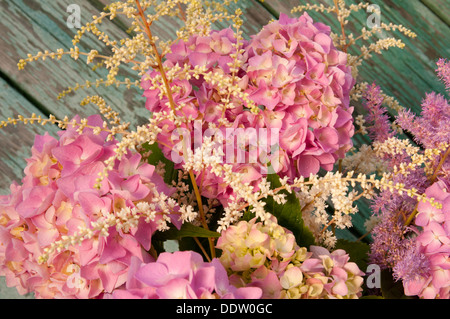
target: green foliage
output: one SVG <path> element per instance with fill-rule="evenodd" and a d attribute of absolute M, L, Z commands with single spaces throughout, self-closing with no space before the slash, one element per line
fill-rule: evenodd
<path fill-rule="evenodd" d="M 292 231 L 296 239 L 298 245 L 302 247 L 308 247 L 311 245 L 315 245 L 315 240 L 312 233 L 304 223 L 302 217 L 301 206 L 298 199 L 294 193 L 290 193 L 286 191 L 279 192 L 285 194 L 287 202 L 281 205 L 275 202 L 272 197 L 265 198 L 266 205 L 265 207 L 266 211 L 274 215 L 278 220 L 278 224 Z M 271 184 L 271 189 L 275 189 L 281 186 L 280 177 L 276 174 L 267 175 L 267 179 Z"/>
<path fill-rule="evenodd" d="M 367 296 L 363 296 L 358 299 L 385 299 L 381 296 L 375 295 L 369 295 Z"/>
<path fill-rule="evenodd" d="M 221 237 L 219 233 L 214 231 L 208 230 L 198 226 L 194 226 L 193 224 L 189 223 L 184 223 L 179 230 L 175 226 L 171 226 L 169 230 L 164 231 L 155 233 L 153 237 L 154 239 L 163 241 L 166 240 L 179 240 L 186 237 L 211 238 L 216 238 Z"/>
<path fill-rule="evenodd" d="M 175 226 L 171 225 L 170 229 L 163 232 L 157 232 L 153 235 L 152 240 L 152 245 L 157 250 L 158 254 L 165 251 L 164 246 L 164 242 L 171 240 L 175 240 L 178 242 L 178 246 L 179 250 L 183 251 L 190 250 L 195 251 L 201 254 L 204 254 L 199 248 L 198 244 L 195 242 L 194 237 L 200 241 L 204 247 L 208 247 L 209 244 L 207 240 L 209 238 L 217 238 L 221 235 L 217 232 L 205 229 L 201 227 L 195 226 L 190 223 L 184 223 L 179 230 Z M 215 253 L 220 253 L 217 249 Z"/>
<path fill-rule="evenodd" d="M 164 180 L 166 184 L 171 185 L 173 180 L 177 181 L 177 171 L 174 167 L 174 163 L 166 158 L 160 149 L 157 143 L 151 144 L 151 145 L 147 143 L 143 144 L 144 153 L 151 151 L 151 153 L 148 157 L 147 163 L 157 166 L 159 162 L 165 163 L 165 169 Z"/>
<path fill-rule="evenodd" d="M 384 299 L 416 299 L 413 297 L 405 296 L 402 281 L 395 281 L 394 279 L 391 271 L 387 269 L 381 271 L 381 289 Z"/>
<path fill-rule="evenodd" d="M 338 239 L 336 244 L 335 249 L 343 249 L 348 253 L 350 257 L 350 261 L 355 262 L 362 271 L 366 271 L 368 264 L 368 254 L 370 249 L 369 245 L 363 242 L 359 241 L 351 241 L 343 239 Z"/>

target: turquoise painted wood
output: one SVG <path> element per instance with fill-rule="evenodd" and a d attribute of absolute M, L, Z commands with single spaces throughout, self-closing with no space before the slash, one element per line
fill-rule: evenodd
<path fill-rule="evenodd" d="M 88 91 L 72 94 L 61 100 L 57 100 L 58 93 L 77 83 L 83 84 L 87 80 L 94 80 L 98 78 L 105 78 L 107 73 L 103 70 L 92 71 L 90 66 L 86 65 L 82 56 L 79 61 L 74 61 L 67 56 L 60 61 L 42 61 L 30 64 L 22 71 L 17 71 L 17 61 L 30 53 L 34 55 L 43 50 L 55 51 L 59 48 L 69 49 L 72 45 L 71 40 L 78 30 L 67 28 L 66 22 L 68 15 L 66 9 L 69 5 L 77 2 L 72 0 L 56 1 L 19 1 L 1 1 L 0 6 L 0 31 L 5 35 L 0 40 L 0 46 L 2 50 L 0 57 L 0 69 L 6 77 L 26 94 L 31 97 L 37 106 L 47 113 L 51 113 L 60 118 L 77 114 L 84 116 L 96 113 L 96 107 L 91 105 L 82 108 L 79 104 L 86 95 L 101 95 L 123 115 L 124 120 L 134 122 L 144 122 L 147 114 L 141 111 L 142 99 L 139 91 L 128 91 L 125 87 L 108 90 L 103 87 L 89 89 Z M 87 22 L 98 10 L 85 1 L 78 1 L 81 8 L 82 16 Z M 122 38 L 127 35 L 125 31 L 120 29 L 112 23 L 105 23 L 106 29 L 112 37 Z M 92 37 L 87 37 L 80 45 L 80 50 L 88 51 L 87 47 L 94 47 L 99 48 L 99 41 L 94 41 Z M 126 69 L 124 76 L 130 76 Z"/>
<path fill-rule="evenodd" d="M 143 106 L 144 100 L 139 89 L 105 87 L 93 88 L 72 93 L 62 100 L 55 99 L 59 92 L 76 83 L 83 83 L 87 79 L 105 78 L 105 70 L 92 71 L 83 61 L 74 61 L 67 57 L 60 61 L 33 62 L 22 71 L 17 70 L 17 61 L 28 54 L 46 50 L 53 51 L 59 48 L 69 48 L 77 30 L 68 28 L 66 22 L 68 16 L 67 7 L 71 4 L 78 4 L 81 9 L 82 23 L 84 23 L 111 1 L 107 0 L 1 0 L 0 8 L 0 120 L 20 114 L 25 116 L 34 113 L 44 115 L 53 114 L 60 118 L 77 114 L 85 116 L 98 112 L 93 104 L 82 108 L 79 103 L 87 95 L 101 95 L 127 121 L 137 124 L 143 123 L 148 115 Z M 376 56 L 360 68 L 360 74 L 367 82 L 376 81 L 385 92 L 397 98 L 402 105 L 410 108 L 416 113 L 420 112 L 420 103 L 425 93 L 436 90 L 443 92 L 443 87 L 438 81 L 434 72 L 434 64 L 438 57 L 450 58 L 450 28 L 449 24 L 450 2 L 446 0 L 375 0 L 370 2 L 380 5 L 383 22 L 391 22 L 404 25 L 418 34 L 418 38 L 412 40 L 401 36 L 406 45 L 404 50 L 392 49 L 382 57 Z M 46 131 L 41 126 L 19 125 L 0 130 L 0 194 L 6 194 L 11 181 L 20 181 L 35 134 L 42 134 Z M 244 23 L 242 29 L 246 38 L 258 32 L 262 26 L 282 12 L 290 14 L 291 8 L 307 0 L 267 0 L 263 3 L 256 0 L 242 0 L 230 7 L 232 11 L 240 7 L 244 13 Z M 364 233 L 363 223 L 369 212 L 366 201 L 360 208 L 362 212 L 353 218 L 354 228 L 351 232 L 342 232 L 338 234 L 349 239 L 355 239 Z M 176 22 L 168 19 L 153 26 L 153 32 L 162 39 L 172 38 L 178 26 Z M 108 34 L 117 39 L 126 36 L 127 23 L 118 19 L 111 22 L 105 20 L 104 27 Z M 366 24 L 367 13 L 361 12 L 350 19 L 354 25 L 348 25 L 353 30 L 359 29 Z M 0 281 L 0 298 L 19 298 L 14 290 L 6 288 L 4 282 Z M 310 12 L 311 17 L 337 28 L 337 22 L 324 14 Z M 82 41 L 81 48 L 101 47 L 98 40 L 90 35 Z M 314 0 L 313 3 L 332 3 L 332 0 Z M 124 69 L 124 76 L 133 76 L 132 70 Z M 225 23 L 217 23 L 216 28 L 228 27 Z M 57 127 L 46 127 L 54 135 Z M 352 0 L 345 0 L 349 3 L 360 2 Z"/>
<path fill-rule="evenodd" d="M 44 134 L 47 130 L 52 136 L 56 134 L 57 128 L 54 126 L 43 127 L 38 125 L 29 126 L 24 130 L 20 124 L 17 126 L 9 126 L 0 130 L 0 138 L 1 142 L 0 153 L 0 194 L 9 194 L 9 186 L 13 181 L 20 182 L 26 163 L 25 159 L 31 155 L 31 151 L 30 147 L 33 143 L 35 134 Z M 38 108 L 27 100 L 20 92 L 15 89 L 8 83 L 4 79 L 0 78 L 0 118 L 4 119 L 17 117 L 20 114 L 29 114 L 34 113 L 37 115 L 46 116 Z"/>

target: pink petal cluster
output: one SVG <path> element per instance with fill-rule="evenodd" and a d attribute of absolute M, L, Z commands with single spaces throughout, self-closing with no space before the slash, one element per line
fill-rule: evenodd
<path fill-rule="evenodd" d="M 330 36 L 330 28 L 320 23 L 314 23 L 307 13 L 298 18 L 290 18 L 281 13 L 280 19 L 269 24 L 250 40 L 242 43 L 243 53 L 238 55 L 243 64 L 234 74 L 230 68 L 231 54 L 236 54 L 236 39 L 231 29 L 213 31 L 207 36 L 193 36 L 187 41 L 179 41 L 171 47 L 171 53 L 166 55 L 165 67 L 171 69 L 177 66 L 194 74 L 196 69 L 201 68 L 218 78 L 233 80 L 261 110 L 255 115 L 245 100 L 231 96 L 231 102 L 235 107 L 223 110 L 223 99 L 227 97 L 220 85 L 202 76 L 187 76 L 173 80 L 171 86 L 178 89 L 173 97 L 176 106 L 183 106 L 175 113 L 185 118 L 190 117 L 200 123 L 199 132 L 203 138 L 211 123 L 218 128 L 228 144 L 224 145 L 225 162 L 234 166 L 233 171 L 244 174 L 244 178 L 255 185 L 268 170 L 267 155 L 271 157 L 273 171 L 282 177 L 287 176 L 291 178 L 318 173 L 319 169 L 331 170 L 337 159 L 342 157 L 351 148 L 354 131 L 352 114 L 353 108 L 349 106 L 349 93 L 355 81 L 352 77 L 350 68 L 346 66 L 348 55 L 336 49 Z M 152 112 L 170 112 L 169 101 L 153 83 L 158 80 L 159 72 L 150 70 L 142 79 L 141 83 L 146 99 L 146 108 Z M 264 139 L 255 152 L 252 141 L 248 141 L 240 148 L 245 150 L 243 162 L 225 151 L 230 144 L 234 154 L 240 151 L 233 139 L 243 133 L 229 134 L 221 123 L 222 118 L 233 124 L 233 129 L 252 130 L 258 131 L 264 129 L 265 135 L 256 137 L 258 142 Z M 203 185 L 203 196 L 225 200 L 233 193 L 222 179 L 209 172 L 196 172 Z M 160 122 L 161 132 L 157 138 L 166 157 L 172 160 L 172 148 L 181 142 L 173 121 L 166 119 Z M 179 128 L 188 130 L 192 148 L 196 148 L 201 140 L 196 140 L 194 124 L 180 123 Z M 277 133 L 269 136 L 271 130 Z M 248 158 L 258 158 L 254 162 Z"/>
<path fill-rule="evenodd" d="M 422 228 L 419 234 L 416 238 L 416 251 L 421 254 L 427 259 L 428 265 L 428 272 L 403 281 L 406 295 L 416 295 L 422 298 L 431 299 L 437 298 L 442 299 L 450 299 L 450 196 L 449 191 L 441 181 L 435 183 L 427 189 L 425 193 L 428 197 L 432 197 L 442 204 L 442 209 L 437 208 L 428 203 L 419 202 L 418 213 L 415 219 L 415 224 Z"/>
<path fill-rule="evenodd" d="M 123 299 L 220 299 L 259 299 L 261 296 L 261 289 L 254 287 L 249 287 L 237 288 L 229 284 L 227 272 L 218 259 L 213 259 L 210 263 L 204 262 L 202 256 L 196 252 L 188 251 L 179 251 L 172 253 L 161 253 L 155 262 L 144 263 L 138 257 L 133 257 L 128 274 L 128 278 L 124 287 L 117 289 L 110 295 L 105 296 L 106 298 Z"/>
<path fill-rule="evenodd" d="M 230 279 L 236 287 L 260 287 L 263 292 L 263 298 L 277 299 L 282 298 L 303 299 L 346 298 L 358 298 L 361 294 L 364 274 L 355 263 L 349 261 L 349 255 L 343 250 L 336 250 L 331 253 L 323 247 L 311 246 L 309 253 L 306 248 L 298 246 L 292 233 L 286 229 L 277 224 L 275 217 L 268 223 L 264 224 L 253 219 L 249 222 L 243 221 L 224 230 L 216 246 L 223 251 L 220 260 L 231 274 Z"/>
<path fill-rule="evenodd" d="M 249 57 L 247 69 L 248 83 L 247 91 L 252 99 L 266 111 L 257 115 L 247 114 L 249 125 L 259 127 L 271 127 L 278 125 L 280 129 L 280 156 L 286 159 L 286 163 L 277 173 L 282 177 L 287 176 L 291 178 L 318 173 L 319 169 L 331 170 L 337 159 L 342 158 L 352 145 L 351 137 L 354 133 L 352 114 L 353 108 L 349 106 L 349 93 L 355 82 L 347 65 L 347 54 L 336 49 L 330 36 L 330 28 L 322 23 L 315 23 L 308 14 L 304 13 L 300 18 L 290 18 L 284 14 L 280 14 L 280 19 L 267 25 L 251 40 L 247 49 Z"/>
<path fill-rule="evenodd" d="M 174 162 L 176 170 L 182 168 L 184 160 L 181 156 L 183 139 L 190 139 L 188 146 L 193 150 L 201 145 L 204 134 L 208 129 L 210 123 L 214 123 L 220 128 L 219 122 L 220 118 L 233 119 L 242 111 L 244 106 L 242 101 L 236 101 L 237 109 L 224 111 L 220 105 L 223 97 L 217 85 L 205 80 L 201 74 L 184 80 L 184 76 L 179 76 L 171 82 L 172 88 L 177 88 L 178 92 L 173 95 L 173 100 L 176 106 L 184 105 L 181 109 L 176 111 L 176 115 L 185 118 L 195 119 L 195 123 L 180 123 L 177 128 L 174 122 L 169 119 L 162 120 L 159 124 L 162 130 L 158 137 L 159 145 L 166 158 Z M 236 53 L 236 45 L 237 41 L 232 30 L 228 28 L 220 31 L 212 30 L 209 36 L 192 35 L 188 41 L 181 40 L 171 46 L 171 53 L 167 54 L 164 66 L 169 69 L 178 66 L 191 72 L 200 67 L 204 68 L 204 72 L 221 76 L 227 78 L 232 78 L 233 74 L 228 64 L 234 60 L 229 56 Z M 162 96 L 159 88 L 153 86 L 152 81 L 158 78 L 160 72 L 150 70 L 142 78 L 141 83 L 146 99 L 146 108 L 152 112 L 165 112 L 169 113 L 171 109 L 168 97 Z M 230 194 L 230 188 L 224 184 L 222 179 L 214 174 L 206 172 L 195 172 L 202 186 L 202 195 L 209 198 L 226 199 Z M 219 130 L 223 136 L 227 136 L 223 125 Z M 246 83 L 242 78 L 240 85 L 244 90 Z M 247 60 L 241 55 L 240 59 Z M 242 46 L 246 45 L 245 40 Z"/>
<path fill-rule="evenodd" d="M 39 258 L 51 244 L 65 237 L 75 234 L 80 227 L 91 228 L 91 223 L 105 214 L 118 212 L 124 207 L 133 207 L 139 201 L 151 201 L 154 188 L 171 195 L 160 176 L 154 173 L 154 167 L 141 162 L 141 155 L 126 155 L 116 166 L 108 178 L 104 180 L 100 189 L 94 188 L 98 174 L 105 168 L 104 161 L 112 155 L 117 141 L 105 141 L 106 137 L 104 133 L 96 135 L 89 129 L 85 129 L 80 135 L 74 127 L 70 127 L 66 130 L 59 132 L 58 139 L 49 135 L 37 136 L 32 151 L 21 185 L 13 184 L 11 188 L 11 195 L 0 197 L 0 275 L 6 276 L 7 286 L 16 288 L 22 294 L 33 292 L 37 298 L 94 298 L 105 292 L 110 292 L 125 282 L 132 257 L 144 260 L 149 257 L 142 247 L 148 250 L 150 246 L 151 235 L 156 229 L 155 222 L 143 223 L 126 233 L 111 227 L 108 237 L 95 234 L 80 245 L 74 245 L 54 252 L 46 262 L 39 264 Z M 90 116 L 87 125 L 101 127 L 103 122 L 99 116 Z"/>

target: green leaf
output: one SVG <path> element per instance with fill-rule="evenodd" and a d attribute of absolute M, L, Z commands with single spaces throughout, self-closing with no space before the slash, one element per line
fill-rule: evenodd
<path fill-rule="evenodd" d="M 359 241 L 351 241 L 343 239 L 338 239 L 336 244 L 335 249 L 343 249 L 349 254 L 351 262 L 355 262 L 362 271 L 366 271 L 368 264 L 368 255 L 370 248 L 369 244 Z"/>
<path fill-rule="evenodd" d="M 369 295 L 367 296 L 363 296 L 358 299 L 385 299 L 381 296 L 375 295 Z"/>
<path fill-rule="evenodd" d="M 290 193 L 286 191 L 279 192 L 285 194 L 287 202 L 281 205 L 276 203 L 271 196 L 265 199 L 266 204 L 265 209 L 276 217 L 280 225 L 292 231 L 296 239 L 298 245 L 302 247 L 308 247 L 311 245 L 315 245 L 315 240 L 313 235 L 310 230 L 306 227 L 302 218 L 301 206 L 298 199 L 294 193 Z M 276 174 L 267 175 L 267 179 L 271 184 L 271 188 L 274 189 L 281 187 L 280 177 Z"/>
<path fill-rule="evenodd" d="M 414 297 L 407 296 L 404 294 L 404 290 L 403 286 L 402 281 L 395 281 L 393 277 L 392 273 L 389 269 L 385 269 L 381 271 L 381 288 L 382 294 L 385 299 L 414 299 Z"/>
<path fill-rule="evenodd" d="M 187 237 L 210 238 L 217 238 L 221 235 L 217 232 L 205 229 L 194 225 L 189 223 L 184 223 L 179 230 L 175 227 L 171 225 L 170 229 L 162 232 L 158 232 L 153 235 L 153 239 L 162 241 L 166 240 L 178 240 Z"/>
<path fill-rule="evenodd" d="M 178 171 L 174 167 L 174 163 L 166 158 L 163 153 L 159 147 L 157 143 L 150 144 L 147 143 L 143 144 L 144 152 L 152 151 L 148 158 L 148 163 L 157 166 L 159 162 L 163 162 L 165 165 L 165 169 L 164 180 L 167 185 L 172 185 L 172 181 L 177 179 Z"/>

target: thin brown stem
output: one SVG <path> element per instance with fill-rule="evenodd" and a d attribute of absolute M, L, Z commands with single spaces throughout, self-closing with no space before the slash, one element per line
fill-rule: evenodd
<path fill-rule="evenodd" d="M 136 0 L 136 2 L 139 13 L 144 25 L 144 30 L 149 40 L 149 42 L 154 52 L 160 73 L 162 77 L 165 87 L 169 101 L 170 106 L 174 112 L 176 111 L 175 104 L 171 91 L 170 85 L 165 72 L 163 65 L 162 60 L 155 42 L 154 42 L 152 33 L 148 22 L 139 0 Z"/>
<path fill-rule="evenodd" d="M 320 233 L 320 235 L 322 235 L 328 227 L 332 225 L 335 221 L 335 220 L 334 216 L 323 228 Z"/>
<path fill-rule="evenodd" d="M 186 22 L 186 16 L 184 11 L 183 8 L 182 8 L 180 3 L 177 3 L 177 4 L 179 11 L 180 17 L 183 22 Z"/>
<path fill-rule="evenodd" d="M 450 145 L 442 157 L 436 168 L 436 169 L 433 175 L 430 180 L 432 182 L 430 183 L 434 183 L 436 181 L 437 177 L 438 174 L 446 160 L 450 154 Z"/>
<path fill-rule="evenodd" d="M 360 241 L 366 237 L 372 232 L 370 231 L 367 232 L 358 238 L 356 241 Z"/>
<path fill-rule="evenodd" d="M 211 262 L 211 258 L 208 255 L 205 249 L 197 237 L 193 237 L 195 241 L 203 253 L 208 262 Z"/>
<path fill-rule="evenodd" d="M 334 0 L 335 10 L 339 22 L 341 26 L 341 34 L 342 32 L 341 38 L 344 43 L 346 42 L 345 26 L 343 18 L 341 17 L 339 7 L 338 0 Z M 344 45 L 343 51 L 347 53 L 347 49 Z"/>
<path fill-rule="evenodd" d="M 175 114 L 176 110 L 175 103 L 172 94 L 169 81 L 168 80 L 163 66 L 162 59 L 155 42 L 153 40 L 153 36 L 148 22 L 139 0 L 135 0 L 141 18 L 144 25 L 144 30 L 149 40 L 149 42 L 154 52 L 157 64 L 164 84 L 171 109 Z M 203 227 L 208 230 L 208 227 L 204 214 L 202 202 L 201 197 L 196 181 L 194 174 L 190 169 L 189 174 L 191 180 L 198 205 Z M 210 247 L 213 258 L 215 256 L 214 247 L 212 244 L 212 240 L 210 237 Z M 187 148 L 186 144 L 183 139 L 183 153 L 185 157 L 187 153 Z"/>

